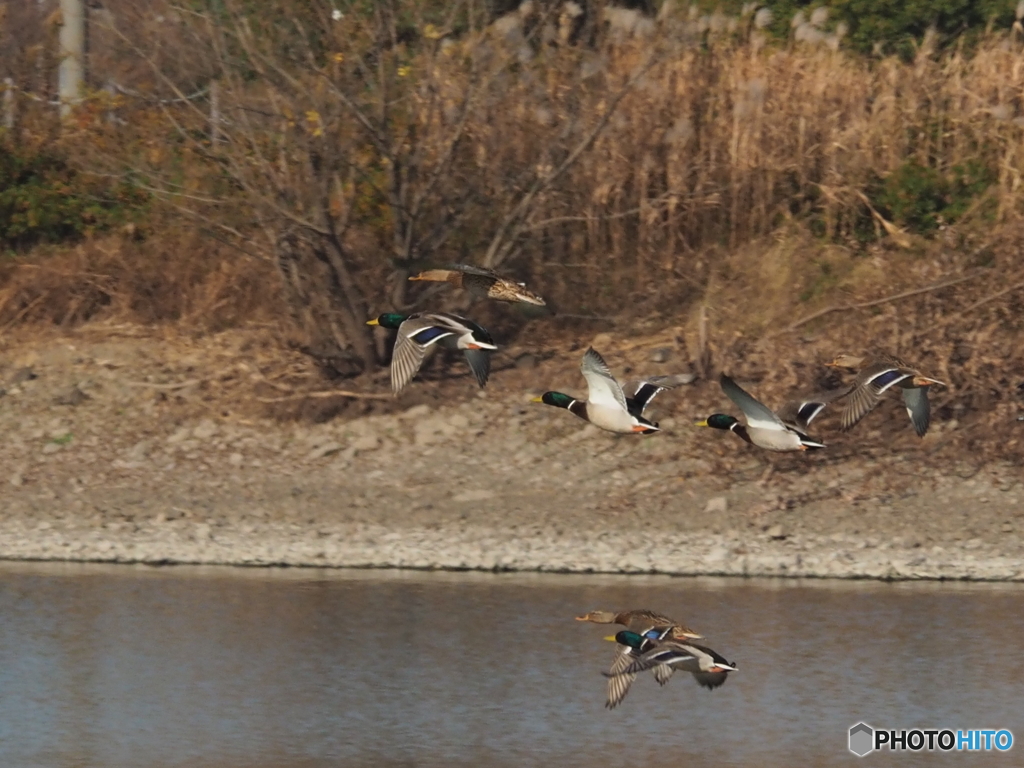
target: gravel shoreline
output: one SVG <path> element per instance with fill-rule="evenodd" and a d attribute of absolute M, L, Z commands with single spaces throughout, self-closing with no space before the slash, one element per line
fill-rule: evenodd
<path fill-rule="evenodd" d="M 860 440 L 883 444 L 877 449 L 831 433 L 827 451 L 773 458 L 767 482 L 764 456 L 726 435 L 688 428 L 689 419 L 720 404 L 721 395 L 711 386 L 687 388 L 660 396 L 655 409 L 665 431 L 652 437 L 613 436 L 555 409 L 528 404 L 537 382 L 560 384 L 569 377 L 543 370 L 497 372 L 485 393 L 470 389 L 459 403 L 429 382 L 417 385 L 435 400 L 364 416 L 312 424 L 282 422 L 242 408 L 244 385 L 219 390 L 198 374 L 211 368 L 235 383 L 263 375 L 250 363 L 234 362 L 230 378 L 208 360 L 212 345 L 183 349 L 146 339 L 114 343 L 61 340 L 10 361 L 0 372 L 0 559 L 366 568 L 452 569 L 820 578 L 1024 580 L 1024 486 L 1018 466 L 991 464 L 978 467 L 929 464 L 928 457 L 955 425 L 936 424 L 924 441 L 903 430 L 891 441 L 866 428 Z M 230 348 L 222 357 L 237 362 L 239 350 Z"/>
<path fill-rule="evenodd" d="M 782 542 L 758 543 L 721 537 L 666 536 L 655 545 L 626 537 L 566 536 L 525 541 L 488 529 L 469 529 L 456 532 L 416 529 L 397 533 L 381 527 L 338 528 L 310 533 L 299 527 L 277 525 L 250 532 L 219 530 L 214 534 L 206 523 L 183 526 L 170 533 L 155 526 L 144 526 L 128 534 L 106 531 L 81 532 L 6 524 L 0 559 L 9 560 L 255 566 L 291 566 L 341 568 L 384 568 L 434 570 L 525 571 L 573 573 L 658 574 L 685 576 L 711 576 L 920 580 L 1024 581 L 1024 565 L 1019 558 L 985 553 L 924 553 L 915 548 L 862 548 L 858 544 L 792 539 Z M 587 550 L 585 558 L 572 553 Z M 736 549 L 749 550 L 737 556 Z"/>

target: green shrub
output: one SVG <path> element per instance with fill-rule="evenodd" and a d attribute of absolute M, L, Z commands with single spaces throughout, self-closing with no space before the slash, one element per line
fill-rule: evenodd
<path fill-rule="evenodd" d="M 869 55 L 877 49 L 884 54 L 897 54 L 906 59 L 912 57 L 930 26 L 938 33 L 937 43 L 941 46 L 949 45 L 961 38 L 977 39 L 990 23 L 997 29 L 1008 30 L 1013 22 L 1015 3 L 1008 0 L 859 0 L 780 0 L 760 3 L 771 10 L 774 18 L 771 29 L 776 37 L 786 39 L 792 34 L 791 22 L 797 12 L 802 12 L 807 20 L 814 9 L 824 7 L 830 11 L 822 32 L 833 32 L 841 21 L 849 30 L 842 46 Z M 736 14 L 749 3 L 744 0 L 698 0 L 698 6 L 706 13 L 718 8 L 729 14 Z"/>
<path fill-rule="evenodd" d="M 52 149 L 15 147 L 13 143 L 0 138 L 0 252 L 19 251 L 40 243 L 69 241 L 133 221 L 146 205 L 147 196 L 127 182 L 82 174 L 68 164 L 58 151 Z"/>
<path fill-rule="evenodd" d="M 888 0 L 839 0 L 829 4 L 835 18 L 845 20 L 850 26 L 849 45 L 862 52 L 870 54 L 877 43 L 884 53 L 894 53 L 907 57 L 911 56 L 928 28 L 932 27 L 937 31 L 939 45 L 948 45 L 962 35 L 977 37 L 990 22 L 1008 31 L 1013 21 L 1014 4 L 1005 0 L 903 0 L 899 3 Z"/>
<path fill-rule="evenodd" d="M 873 205 L 885 216 L 899 225 L 919 234 L 927 235 L 935 231 L 942 222 L 952 223 L 964 214 L 995 180 L 995 172 L 976 160 L 953 167 L 945 174 L 935 168 L 922 165 L 917 159 L 909 159 L 872 190 Z"/>

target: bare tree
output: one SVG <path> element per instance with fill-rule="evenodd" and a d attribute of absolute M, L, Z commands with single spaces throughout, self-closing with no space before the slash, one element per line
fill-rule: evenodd
<path fill-rule="evenodd" d="M 513 47 L 485 23 L 487 19 L 474 2 L 424 3 L 384 0 L 375 3 L 269 0 L 257 12 L 240 0 L 172 7 L 176 28 L 163 32 L 159 50 L 122 30 L 114 30 L 126 50 L 149 63 L 156 93 L 163 92 L 162 112 L 185 148 L 217 170 L 204 201 L 241 197 L 251 209 L 260 238 L 249 241 L 265 256 L 276 259 L 295 318 L 305 330 L 308 350 L 343 375 L 352 375 L 380 361 L 364 322 L 386 294 L 391 307 L 409 311 L 419 304 L 406 296 L 408 271 L 471 242 L 486 266 L 497 266 L 512 255 L 543 195 L 594 142 L 623 97 L 654 59 L 653 55 L 594 110 L 563 105 L 560 125 L 540 127 L 535 146 L 503 148 L 501 125 L 521 118 L 522 91 L 544 85 L 524 64 L 537 43 L 520 35 Z M 241 234 L 205 209 L 166 168 L 143 168 L 154 189 L 224 230 Z M 220 124 L 208 131 L 209 104 L 188 97 L 204 88 L 215 95 Z M 188 53 L 185 61 L 166 57 L 171 44 Z"/>

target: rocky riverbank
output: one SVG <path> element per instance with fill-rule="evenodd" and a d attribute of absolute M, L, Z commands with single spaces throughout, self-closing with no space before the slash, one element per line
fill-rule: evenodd
<path fill-rule="evenodd" d="M 463 377 L 416 384 L 406 400 L 337 397 L 342 415 L 282 420 L 280 408 L 333 400 L 324 394 L 311 396 L 308 370 L 258 334 L 237 333 L 195 342 L 136 330 L 86 329 L 69 336 L 5 342 L 0 378 L 0 558 L 127 562 L 386 567 L 869 578 L 1024 580 L 1024 484 L 1018 467 L 990 462 L 979 466 L 937 455 L 958 424 L 937 422 L 924 441 L 914 437 L 898 404 L 872 415 L 857 440 L 822 426 L 830 449 L 812 454 L 766 458 L 728 435 L 689 428 L 690 419 L 725 404 L 716 387 L 706 384 L 664 393 L 655 403 L 664 432 L 650 437 L 614 436 L 528 399 L 549 385 L 575 392 L 583 386 L 573 361 L 547 364 L 542 354 L 518 355 L 481 393 Z M 654 366 L 646 350 L 617 354 L 609 341 L 612 368 Z M 367 382 L 363 392 L 386 393 L 385 382 Z M 651 372 L 670 372 L 671 360 Z"/>
<path fill-rule="evenodd" d="M 315 530 L 284 524 L 217 526 L 203 523 L 169 526 L 149 521 L 119 529 L 116 525 L 79 528 L 18 521 L 4 527 L 3 559 L 84 561 L 161 564 L 186 563 L 258 566 L 281 565 L 322 567 L 540 571 L 574 573 L 657 573 L 679 575 L 766 576 L 781 577 L 1022 581 L 1024 573 L 1021 556 L 974 543 L 962 549 L 937 546 L 922 549 L 902 541 L 881 543 L 876 537 L 835 536 L 665 535 L 655 545 L 644 536 L 624 534 L 557 534 L 555 530 L 534 529 L 527 538 L 520 532 L 472 526 L 449 530 L 420 528 L 394 529 L 371 525 L 318 526 Z"/>

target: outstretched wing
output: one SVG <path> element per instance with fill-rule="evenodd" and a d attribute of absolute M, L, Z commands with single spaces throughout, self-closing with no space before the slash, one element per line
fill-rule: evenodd
<path fill-rule="evenodd" d="M 723 391 L 740 409 L 746 417 L 747 426 L 752 428 L 776 430 L 786 430 L 785 425 L 773 411 L 757 400 L 733 381 L 730 377 L 723 373 L 720 378 L 720 385 Z"/>
<path fill-rule="evenodd" d="M 467 349 L 464 353 L 468 363 L 481 388 L 485 386 L 489 378 L 491 350 L 479 349 L 475 350 Z"/>
<path fill-rule="evenodd" d="M 930 422 L 930 404 L 928 398 L 928 387 L 913 387 L 902 390 L 903 398 L 910 418 L 918 436 L 923 437 L 927 432 Z"/>
<path fill-rule="evenodd" d="M 628 408 L 631 415 L 638 417 L 642 415 L 644 411 L 657 394 L 665 389 L 650 382 L 643 381 L 639 383 L 633 396 L 627 399 Z"/>
<path fill-rule="evenodd" d="M 663 686 L 668 683 L 674 672 L 674 668 L 668 665 L 661 664 L 653 667 L 652 670 L 653 676 L 660 686 Z"/>
<path fill-rule="evenodd" d="M 855 379 L 858 384 L 871 385 L 879 396 L 893 386 L 897 385 L 905 379 L 914 375 L 915 371 L 907 367 L 893 357 L 890 361 L 880 361 L 862 370 Z"/>
<path fill-rule="evenodd" d="M 879 398 L 877 390 L 869 384 L 856 386 L 843 410 L 841 418 L 841 430 L 846 431 L 854 426 L 878 404 Z"/>
<path fill-rule="evenodd" d="M 876 407 L 882 394 L 893 386 L 897 386 L 912 374 L 911 370 L 906 368 L 894 358 L 877 361 L 860 371 L 855 380 L 854 389 L 843 411 L 841 421 L 841 429 L 847 431 L 857 424 L 864 416 Z"/>
<path fill-rule="evenodd" d="M 678 374 L 674 375 L 653 376 L 637 382 L 631 386 L 633 393 L 631 397 L 627 398 L 627 402 L 630 406 L 630 413 L 635 416 L 641 416 L 643 412 L 658 393 L 693 381 L 695 377 L 693 374 Z"/>
<path fill-rule="evenodd" d="M 624 699 L 637 675 L 633 673 L 625 673 L 625 669 L 629 666 L 633 658 L 629 648 L 625 646 L 619 646 L 620 650 L 606 676 L 608 677 L 606 707 L 610 709 L 614 708 Z"/>
<path fill-rule="evenodd" d="M 588 384 L 588 403 L 607 408 L 616 408 L 628 412 L 625 396 L 620 385 L 616 382 L 601 355 L 592 348 L 588 348 L 581 363 L 581 371 Z"/>
<path fill-rule="evenodd" d="M 853 389 L 853 385 L 825 392 L 821 392 L 785 403 L 777 412 L 778 418 L 784 423 L 795 427 L 800 431 L 806 431 L 810 424 L 829 404 L 849 394 Z"/>
<path fill-rule="evenodd" d="M 391 381 L 393 390 L 396 395 L 408 384 L 418 371 L 429 348 L 441 340 L 455 334 L 452 329 L 436 325 L 423 318 L 410 318 L 401 324 L 398 330 L 391 365 Z"/>

